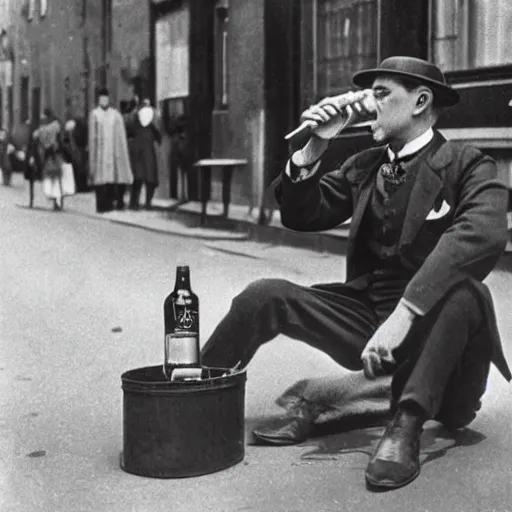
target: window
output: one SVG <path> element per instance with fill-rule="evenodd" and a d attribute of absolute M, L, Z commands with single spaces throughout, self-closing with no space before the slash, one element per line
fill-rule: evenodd
<path fill-rule="evenodd" d="M 432 58 L 444 71 L 463 70 L 475 68 L 512 64 L 512 45 L 509 40 L 512 32 L 512 11 L 510 0 L 432 0 Z"/>
<path fill-rule="evenodd" d="M 48 7 L 48 0 L 40 0 L 40 17 L 45 17 L 47 13 Z"/>
<path fill-rule="evenodd" d="M 155 49 L 157 102 L 170 98 L 181 98 L 189 96 L 189 86 L 190 60 L 189 49 L 190 27 L 190 14 L 188 4 L 183 4 L 182 6 L 171 11 L 157 20 L 155 26 Z"/>
<path fill-rule="evenodd" d="M 316 66 L 316 94 L 320 97 L 340 93 L 352 88 L 352 75 L 363 68 L 372 67 L 377 64 L 378 0 L 316 0 L 316 21 Z"/>

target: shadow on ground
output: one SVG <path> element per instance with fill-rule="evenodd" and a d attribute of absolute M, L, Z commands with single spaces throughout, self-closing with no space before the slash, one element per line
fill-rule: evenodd
<path fill-rule="evenodd" d="M 385 418 L 379 417 L 366 417 L 364 418 L 352 418 L 342 424 L 336 423 L 317 425 L 314 430 L 312 437 L 298 446 L 302 448 L 311 448 L 300 455 L 301 460 L 335 460 L 346 454 L 363 453 L 370 457 L 384 430 Z M 423 465 L 445 456 L 449 451 L 462 447 L 474 446 L 485 440 L 486 436 L 477 431 L 467 428 L 454 432 L 450 432 L 436 422 L 432 421 L 426 423 L 421 439 L 420 460 Z M 270 424 L 278 418 L 273 417 L 246 418 L 246 438 L 249 445 L 258 445 L 252 433 L 253 428 L 262 424 Z"/>

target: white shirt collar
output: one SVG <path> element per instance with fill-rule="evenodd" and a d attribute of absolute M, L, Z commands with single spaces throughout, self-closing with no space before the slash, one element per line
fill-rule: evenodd
<path fill-rule="evenodd" d="M 434 136 L 434 132 L 432 128 L 430 128 L 419 136 L 405 144 L 403 148 L 395 154 L 389 146 L 387 149 L 389 158 L 392 163 L 396 158 L 400 159 L 413 154 L 419 151 L 423 148 L 430 143 Z"/>

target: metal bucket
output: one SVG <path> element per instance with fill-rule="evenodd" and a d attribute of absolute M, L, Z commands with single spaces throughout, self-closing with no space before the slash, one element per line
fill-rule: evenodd
<path fill-rule="evenodd" d="M 162 478 L 173 478 L 197 476 L 222 470 L 242 461 L 245 453 L 244 430 L 245 394 L 246 371 L 224 375 L 227 369 L 208 369 L 208 378 L 197 381 L 183 381 L 171 382 L 164 379 L 161 365 L 130 370 L 122 374 L 123 404 L 123 452 L 121 456 L 121 468 L 125 471 L 142 476 Z"/>

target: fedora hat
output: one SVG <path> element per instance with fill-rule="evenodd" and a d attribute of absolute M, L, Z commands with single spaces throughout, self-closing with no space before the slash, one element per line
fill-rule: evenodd
<path fill-rule="evenodd" d="M 443 73 L 438 67 L 427 61 L 413 57 L 403 56 L 394 56 L 383 60 L 377 68 L 363 70 L 357 73 L 353 77 L 353 83 L 358 86 L 365 88 L 371 87 L 376 77 L 385 75 L 412 79 L 431 87 L 435 97 L 441 106 L 452 106 L 458 103 L 460 99 L 459 93 L 447 84 Z"/>

